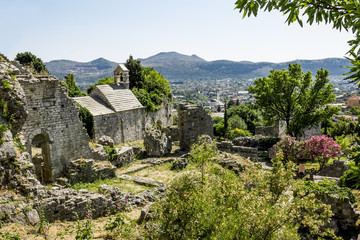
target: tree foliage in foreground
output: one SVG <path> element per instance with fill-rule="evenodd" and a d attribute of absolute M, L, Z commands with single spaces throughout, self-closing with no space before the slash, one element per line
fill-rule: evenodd
<path fill-rule="evenodd" d="M 287 16 L 286 22 L 290 24 L 297 21 L 303 27 L 303 16 L 307 17 L 306 22 L 311 25 L 314 23 L 326 22 L 324 23 L 332 23 L 333 28 L 340 30 L 351 30 L 354 35 L 354 39 L 347 42 L 349 43 L 350 49 L 347 54 L 350 56 L 348 58 L 351 62 L 352 66 L 348 67 L 350 70 L 347 78 L 351 82 L 359 83 L 360 79 L 360 10 L 360 4 L 359 0 L 289 0 L 238 0 L 235 4 L 237 9 L 241 12 L 243 12 L 243 17 L 254 15 L 256 17 L 260 8 L 268 11 L 277 10 Z"/>
<path fill-rule="evenodd" d="M 300 239 L 299 231 L 305 239 L 314 239 L 327 236 L 333 239 L 338 239 L 331 229 L 321 227 L 329 222 L 332 214 L 329 205 L 322 204 L 311 191 L 305 191 L 297 186 L 304 186 L 304 180 L 293 180 L 293 172 L 285 169 L 293 169 L 294 165 L 288 162 L 286 166 L 280 161 L 276 161 L 271 172 L 258 169 L 248 170 L 242 180 L 238 175 L 211 164 L 207 166 L 204 181 L 196 174 L 184 175 L 175 181 L 167 191 L 165 198 L 154 205 L 154 213 L 152 221 L 147 224 L 150 239 L 289 239 Z"/>
<path fill-rule="evenodd" d="M 338 111 L 338 108 L 326 106 L 336 98 L 333 92 L 333 85 L 328 83 L 328 71 L 322 69 L 318 70 L 314 81 L 312 78 L 311 72 L 303 73 L 300 64 L 289 64 L 288 70 L 272 70 L 269 76 L 255 80 L 255 86 L 248 87 L 249 92 L 255 94 L 256 104 L 262 108 L 265 114 L 269 119 L 274 118 L 278 120 L 286 121 L 287 131 L 291 136 L 301 136 L 302 132 L 306 127 L 311 126 L 331 117 Z"/>

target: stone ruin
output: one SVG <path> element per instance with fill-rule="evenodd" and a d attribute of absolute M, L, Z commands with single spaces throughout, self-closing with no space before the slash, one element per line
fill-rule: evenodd
<path fill-rule="evenodd" d="M 180 148 L 183 149 L 189 150 L 192 144 L 196 142 L 198 138 L 202 135 L 207 135 L 213 138 L 213 124 L 211 116 L 207 114 L 207 112 L 200 106 L 195 105 L 186 103 L 180 103 L 178 110 L 178 121 L 180 144 Z"/>
<path fill-rule="evenodd" d="M 274 126 L 257 126 L 255 129 L 255 135 L 259 135 L 273 137 L 280 137 L 280 138 L 286 135 L 286 126 L 285 122 L 281 121 L 276 121 Z"/>
<path fill-rule="evenodd" d="M 271 137 L 278 137 L 280 138 L 285 136 L 286 134 L 286 122 L 277 120 L 274 125 L 275 126 L 257 126 L 255 129 L 255 135 L 259 135 Z M 316 125 L 306 127 L 303 131 L 302 135 L 301 136 L 297 136 L 297 139 L 300 141 L 309 139 L 313 136 L 317 135 L 321 135 L 321 125 L 319 124 L 314 124 Z"/>
<path fill-rule="evenodd" d="M 51 182 L 62 175 L 64 168 L 71 161 L 83 157 L 90 157 L 91 152 L 88 143 L 90 139 L 86 133 L 78 116 L 78 109 L 74 103 L 74 101 L 67 97 L 67 91 L 66 87 L 62 86 L 57 78 L 52 76 L 34 76 L 30 74 L 26 75 L 17 75 L 16 78 L 20 83 L 25 93 L 28 115 L 26 120 L 22 127 L 21 131 L 24 137 L 26 150 L 33 156 L 32 149 L 39 148 L 39 155 L 35 157 L 33 162 L 38 175 L 38 179 L 42 182 Z"/>

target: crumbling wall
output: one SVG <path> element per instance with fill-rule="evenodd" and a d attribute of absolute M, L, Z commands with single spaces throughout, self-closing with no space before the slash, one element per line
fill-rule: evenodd
<path fill-rule="evenodd" d="M 158 127 L 159 124 L 161 128 L 165 128 L 171 126 L 172 126 L 173 122 L 171 121 L 173 120 L 172 113 L 173 106 L 165 96 L 163 98 L 163 103 L 162 107 L 158 110 L 154 112 L 150 112 L 146 114 L 145 123 L 145 129 L 150 129 L 155 126 Z"/>
<path fill-rule="evenodd" d="M 286 126 L 285 122 L 277 121 L 276 122 L 274 126 L 257 126 L 255 130 L 255 134 L 257 135 L 261 135 L 271 137 L 281 137 L 285 136 L 286 132 Z"/>
<path fill-rule="evenodd" d="M 17 77 L 25 93 L 27 105 L 28 116 L 22 128 L 22 132 L 25 138 L 25 146 L 28 152 L 31 153 L 32 142 L 36 136 L 42 136 L 47 142 L 49 150 L 49 156 L 51 164 L 51 169 L 52 181 L 60 176 L 66 165 L 72 160 L 90 156 L 90 149 L 88 144 L 89 138 L 78 117 L 78 109 L 72 100 L 67 96 L 66 87 L 62 86 L 57 78 L 53 76 L 39 76 L 35 77 L 31 75 L 19 75 Z"/>
<path fill-rule="evenodd" d="M 183 103 L 179 105 L 178 113 L 180 142 L 180 149 L 190 149 L 191 145 L 196 142 L 199 136 L 204 135 L 208 135 L 213 138 L 213 124 L 211 116 L 207 114 L 207 112 L 201 106 Z"/>
<path fill-rule="evenodd" d="M 145 113 L 143 108 L 139 108 L 126 111 L 118 112 L 110 114 L 94 116 L 94 136 L 96 141 L 102 136 L 107 136 L 111 137 L 116 145 L 123 143 L 135 141 L 143 139 L 144 135 L 144 117 Z"/>
<path fill-rule="evenodd" d="M 302 141 L 310 139 L 313 136 L 320 136 L 321 134 L 321 124 L 319 123 L 314 125 L 306 127 L 303 131 L 302 135 L 301 136 L 297 136 L 297 140 Z"/>

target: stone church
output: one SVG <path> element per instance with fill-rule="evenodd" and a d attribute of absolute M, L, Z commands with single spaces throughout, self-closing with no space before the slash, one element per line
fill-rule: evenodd
<path fill-rule="evenodd" d="M 73 98 L 76 102 L 90 111 L 94 118 L 94 139 L 97 140 L 102 136 L 106 135 L 113 139 L 115 144 L 119 144 L 143 139 L 145 127 L 145 109 L 129 88 L 129 72 L 124 64 L 119 64 L 114 71 L 114 80 L 115 84 L 109 85 L 97 85 L 88 96 Z"/>

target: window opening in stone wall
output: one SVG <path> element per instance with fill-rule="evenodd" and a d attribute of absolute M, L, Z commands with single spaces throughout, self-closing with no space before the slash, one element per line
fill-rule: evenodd
<path fill-rule="evenodd" d="M 50 149 L 48 137 L 44 134 L 38 134 L 33 138 L 32 143 L 31 154 L 32 152 L 32 161 L 35 167 L 35 171 L 37 179 L 41 182 L 44 183 L 48 183 L 52 182 L 52 172 L 51 168 Z"/>

